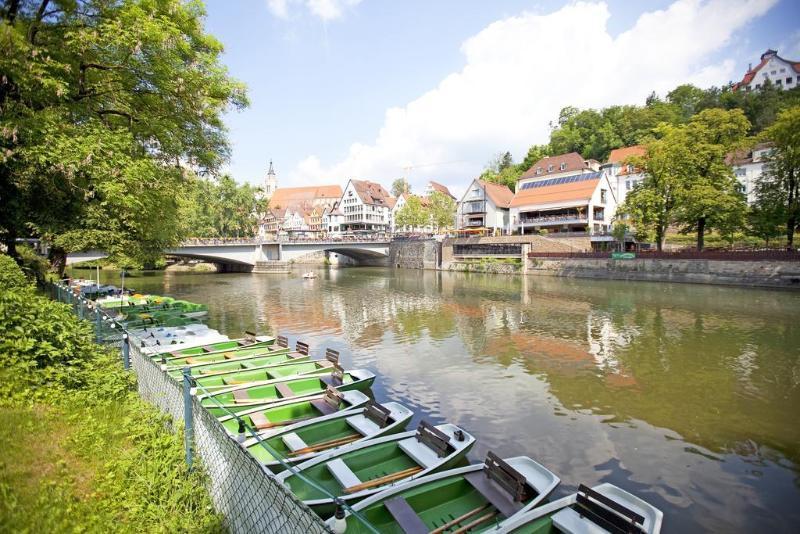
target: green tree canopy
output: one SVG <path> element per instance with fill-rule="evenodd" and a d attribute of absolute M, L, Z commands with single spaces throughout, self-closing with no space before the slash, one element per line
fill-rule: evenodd
<path fill-rule="evenodd" d="M 249 184 L 238 185 L 229 175 L 225 174 L 217 180 L 208 179 L 194 176 L 187 178 L 180 200 L 180 217 L 183 235 L 190 237 L 251 237 L 255 235 L 258 213 L 266 211 L 264 207 L 259 205 L 258 190 Z"/>
<path fill-rule="evenodd" d="M 428 212 L 423 205 L 421 198 L 415 195 L 410 195 L 406 200 L 405 204 L 397 213 L 395 223 L 397 227 L 410 227 L 412 228 L 426 226 L 430 221 Z"/>
<path fill-rule="evenodd" d="M 404 193 L 410 193 L 411 189 L 410 185 L 405 178 L 399 178 L 394 180 L 391 186 L 391 192 L 392 196 L 397 197 Z"/>
<path fill-rule="evenodd" d="M 202 30 L 204 13 L 201 3 L 176 0 L 83 0 L 79 1 L 7 0 L 0 13 L 0 109 L 0 231 L 12 254 L 15 237 L 25 234 L 51 240 L 55 266 L 62 269 L 65 252 L 85 248 L 104 248 L 114 257 L 145 261 L 180 239 L 178 193 L 185 182 L 187 167 L 203 173 L 214 172 L 229 154 L 222 114 L 227 108 L 247 105 L 243 86 L 230 78 L 220 62 L 221 44 Z"/>
<path fill-rule="evenodd" d="M 433 225 L 440 229 L 452 228 L 455 221 L 456 207 L 456 202 L 449 196 L 435 190 L 428 198 L 429 217 Z"/>
<path fill-rule="evenodd" d="M 757 200 L 754 209 L 755 222 L 766 234 L 772 234 L 778 224 L 783 225 L 789 248 L 793 246 L 795 233 L 800 227 L 800 106 L 796 106 L 780 113 L 775 123 L 765 131 L 763 137 L 775 144 L 770 154 L 761 179 L 756 188 Z"/>

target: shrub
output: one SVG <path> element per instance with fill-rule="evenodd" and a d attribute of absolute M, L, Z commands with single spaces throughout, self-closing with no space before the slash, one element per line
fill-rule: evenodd
<path fill-rule="evenodd" d="M 25 290 L 30 288 L 30 283 L 19 266 L 14 259 L 9 256 L 4 254 L 0 254 L 0 291 L 6 292 L 13 290 Z"/>

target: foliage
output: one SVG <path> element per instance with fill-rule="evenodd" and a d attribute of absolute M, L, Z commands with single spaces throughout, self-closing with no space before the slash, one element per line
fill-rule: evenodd
<path fill-rule="evenodd" d="M 212 172 L 229 156 L 221 114 L 231 106 L 240 107 L 246 104 L 242 85 L 230 79 L 220 63 L 222 45 L 203 31 L 201 3 L 176 0 L 155 0 L 56 2 L 24 0 L 5 3 L 0 24 L 0 108 L 4 109 L 0 123 L 0 230 L 12 254 L 17 235 L 39 236 L 51 240 L 54 266 L 62 270 L 65 252 L 85 248 L 103 248 L 126 263 L 130 257 L 139 262 L 148 260 L 179 239 L 177 194 L 184 181 L 183 165 Z"/>
<path fill-rule="evenodd" d="M 727 111 L 709 108 L 696 115 L 685 125 L 674 126 L 664 124 L 654 130 L 656 138 L 646 144 L 646 155 L 642 158 L 633 158 L 632 162 L 643 171 L 645 178 L 627 196 L 625 203 L 618 208 L 618 213 L 628 216 L 640 240 L 655 240 L 660 251 L 663 244 L 667 228 L 676 224 L 682 225 L 682 233 L 697 232 L 697 249 L 703 249 L 705 231 L 714 229 L 731 238 L 743 227 L 746 208 L 744 198 L 736 190 L 737 183 L 731 169 L 725 162 L 725 155 L 743 142 L 749 125 L 741 110 Z"/>
<path fill-rule="evenodd" d="M 416 228 L 426 226 L 429 222 L 429 214 L 421 198 L 415 195 L 410 195 L 401 209 L 396 213 L 395 224 L 398 227 L 407 227 Z"/>
<path fill-rule="evenodd" d="M 0 254 L 0 290 L 5 293 L 6 291 L 24 289 L 30 288 L 30 282 L 25 276 L 23 272 L 14 260 L 9 256 Z"/>
<path fill-rule="evenodd" d="M 214 512 L 203 486 L 202 469 L 188 473 L 183 459 L 182 437 L 171 432 L 164 417 L 135 394 L 133 374 L 123 371 L 118 354 L 93 343 L 91 323 L 79 320 L 67 305 L 57 303 L 35 293 L 11 258 L 0 254 L 0 354 L 0 446 L 5 454 L 0 466 L 0 530 L 29 532 L 108 531 L 130 532 L 153 531 L 221 532 L 221 518 Z M 47 436 L 39 441 L 30 436 Z"/>
<path fill-rule="evenodd" d="M 697 249 L 702 251 L 704 234 L 707 230 L 716 229 L 724 236 L 731 236 L 744 226 L 744 217 L 747 209 L 744 197 L 737 190 L 738 183 L 731 168 L 725 161 L 726 155 L 742 145 L 750 125 L 741 110 L 706 109 L 695 115 L 685 127 L 688 142 L 692 149 L 686 155 L 691 158 L 684 167 L 687 172 L 682 178 L 678 194 L 679 206 L 676 212 L 676 223 L 682 225 L 682 233 L 697 232 Z"/>
<path fill-rule="evenodd" d="M 410 185 L 405 178 L 399 178 L 394 180 L 391 186 L 391 192 L 392 196 L 396 197 L 400 197 L 404 193 L 410 193 L 411 189 Z"/>
<path fill-rule="evenodd" d="M 788 247 L 793 246 L 795 233 L 800 227 L 800 105 L 780 113 L 776 122 L 764 132 L 764 137 L 774 143 L 774 148 L 768 158 L 763 175 L 756 188 L 757 199 L 751 219 L 757 230 L 766 237 L 775 235 L 779 224 L 784 226 Z"/>
<path fill-rule="evenodd" d="M 257 213 L 266 211 L 267 207 L 257 199 L 258 189 L 249 184 L 238 185 L 229 175 L 225 174 L 217 180 L 213 180 L 195 176 L 188 177 L 179 198 L 182 233 L 190 237 L 250 237 L 256 234 Z"/>
<path fill-rule="evenodd" d="M 437 228 L 453 228 L 457 205 L 455 201 L 450 196 L 437 191 L 433 191 L 428 198 L 428 210 L 431 223 Z"/>

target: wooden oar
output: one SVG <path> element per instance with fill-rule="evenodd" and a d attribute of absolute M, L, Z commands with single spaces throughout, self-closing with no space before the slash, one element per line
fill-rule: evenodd
<path fill-rule="evenodd" d="M 378 478 L 356 485 L 344 489 L 344 493 L 353 493 L 392 482 L 415 474 L 423 470 L 419 465 L 393 474 Z"/>
<path fill-rule="evenodd" d="M 262 430 L 269 429 L 280 426 L 287 426 L 296 423 L 308 420 L 314 418 L 314 415 L 309 417 L 305 417 L 299 418 L 278 422 L 273 422 L 261 423 L 260 425 L 256 425 L 256 430 Z"/>
<path fill-rule="evenodd" d="M 364 437 L 360 434 L 353 434 L 340 438 L 322 442 L 299 449 L 290 453 L 291 456 L 306 454 L 310 452 L 315 452 L 329 448 L 336 447 L 355 441 Z"/>
<path fill-rule="evenodd" d="M 467 532 L 471 529 L 480 524 L 492 518 L 497 515 L 498 511 L 492 511 L 480 517 L 468 524 L 460 528 L 451 534 L 463 534 Z"/>
<path fill-rule="evenodd" d="M 472 510 L 442 525 L 434 530 L 429 533 L 431 534 L 439 534 L 455 526 L 486 509 L 491 505 L 487 503 Z"/>

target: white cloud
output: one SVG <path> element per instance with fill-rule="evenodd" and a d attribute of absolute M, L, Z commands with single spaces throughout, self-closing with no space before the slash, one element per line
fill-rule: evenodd
<path fill-rule="evenodd" d="M 297 5 L 306 8 L 313 15 L 325 22 L 335 20 L 342 17 L 346 9 L 356 6 L 362 0 L 267 0 L 267 6 L 274 16 L 287 20 L 290 16 L 290 5 Z"/>
<path fill-rule="evenodd" d="M 610 15 L 607 4 L 576 2 L 549 14 L 526 13 L 494 22 L 462 44 L 465 67 L 442 80 L 438 86 L 403 107 L 388 108 L 381 129 L 372 143 L 354 143 L 340 161 L 327 166 L 311 154 L 288 173 L 291 183 L 343 182 L 350 177 L 378 180 L 387 185 L 409 165 L 419 165 L 409 176 L 417 192 L 429 178 L 438 180 L 460 192 L 468 180 L 475 176 L 493 153 L 508 149 L 519 159 L 531 144 L 547 142 L 550 123 L 567 104 L 583 108 L 622 104 L 641 103 L 652 90 L 663 93 L 681 83 L 690 82 L 702 87 L 723 84 L 739 75 L 732 60 L 710 63 L 710 55 L 721 50 L 739 29 L 771 8 L 777 0 L 678 0 L 665 10 L 644 13 L 630 29 L 612 38 L 606 25 Z M 459 162 L 440 166 L 428 165 L 439 162 Z"/>

